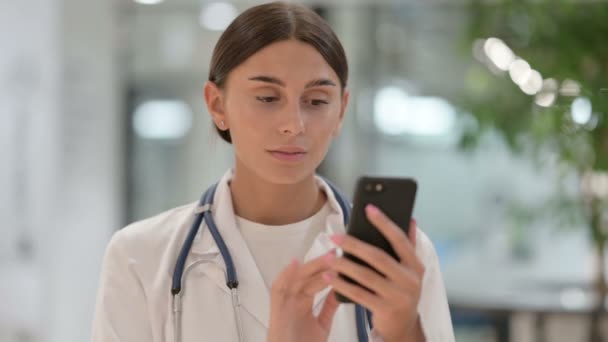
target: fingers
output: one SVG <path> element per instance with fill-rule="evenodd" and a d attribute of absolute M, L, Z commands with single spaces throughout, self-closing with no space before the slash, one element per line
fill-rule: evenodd
<path fill-rule="evenodd" d="M 326 271 L 323 271 L 318 273 L 313 277 L 309 279 L 305 285 L 298 291 L 308 296 L 313 296 L 324 289 L 328 286 L 326 282 L 324 281 L 322 277 L 322 273 Z"/>
<path fill-rule="evenodd" d="M 397 260 L 379 248 L 359 240 L 351 236 L 341 234 L 343 235 L 336 235 L 332 236 L 332 240 L 343 249 L 343 251 L 355 256 L 365 262 L 386 277 L 392 278 L 399 270 L 402 267 Z"/>
<path fill-rule="evenodd" d="M 379 297 L 357 285 L 346 281 L 332 272 L 326 272 L 322 274 L 324 279 L 330 286 L 332 286 L 334 291 L 339 293 L 347 297 L 373 311 L 379 310 L 382 306 L 382 301 Z"/>
<path fill-rule="evenodd" d="M 299 267 L 299 263 L 297 259 L 293 259 L 286 268 L 281 271 L 273 283 L 271 289 L 272 292 L 279 293 L 285 293 L 287 289 L 291 287 L 291 284 Z"/>
<path fill-rule="evenodd" d="M 321 290 L 326 286 L 321 277 L 321 273 L 328 270 L 327 258 L 335 256 L 335 249 L 334 249 L 302 265 L 301 266 L 296 279 L 293 284 L 292 290 L 295 292 L 303 292 L 309 294 L 313 294 Z"/>
<path fill-rule="evenodd" d="M 324 302 L 323 307 L 317 318 L 319 322 L 325 329 L 329 331 L 332 324 L 335 313 L 340 303 L 336 300 L 335 293 L 332 289 L 329 293 Z M 326 282 L 324 286 L 327 286 Z"/>
<path fill-rule="evenodd" d="M 328 252 L 316 258 L 309 261 L 302 265 L 301 274 L 302 277 L 310 277 L 321 271 L 326 270 L 327 266 L 325 259 L 329 255 L 335 255 L 335 249 L 333 249 Z"/>
<path fill-rule="evenodd" d="M 417 271 L 422 271 L 422 263 L 420 262 L 415 254 L 415 250 L 407 236 L 400 227 L 399 227 L 383 213 L 379 209 L 372 205 L 368 205 L 365 210 L 368 218 L 373 225 L 382 233 L 389 242 L 401 261 L 405 261 L 406 264 L 411 266 Z"/>
<path fill-rule="evenodd" d="M 338 258 L 330 262 L 331 268 L 336 272 L 347 276 L 369 290 L 381 297 L 386 298 L 391 298 L 395 292 L 408 292 L 415 291 L 419 285 L 419 279 L 413 271 L 402 266 L 399 274 L 392 274 L 395 281 L 391 281 L 369 267 L 359 264 L 347 258 Z"/>
<path fill-rule="evenodd" d="M 371 223 L 383 234 L 399 257 L 401 264 L 409 266 L 420 275 L 424 273 L 424 267 L 422 263 L 415 254 L 415 249 L 407 235 L 401 229 L 379 210 L 371 205 L 366 206 L 366 213 Z M 386 253 L 380 249 L 347 235 L 339 235 L 332 238 L 343 250 L 360 258 L 379 271 L 388 276 L 395 272 L 398 264 L 395 260 Z M 416 229 L 410 229 L 411 232 Z M 413 236 L 415 239 L 415 231 Z"/>
<path fill-rule="evenodd" d="M 414 248 L 415 251 L 416 247 L 417 229 L 417 224 L 416 220 L 412 218 L 410 222 L 410 226 L 408 231 L 408 235 L 410 239 L 410 241 Z"/>
<path fill-rule="evenodd" d="M 328 286 L 321 277 L 322 272 L 327 271 L 329 267 L 326 260 L 328 257 L 335 258 L 335 251 L 333 248 L 331 251 L 312 260 L 302 265 L 295 259 L 281 272 L 273 284 L 271 290 L 286 293 L 304 293 L 308 295 L 313 295 Z"/>

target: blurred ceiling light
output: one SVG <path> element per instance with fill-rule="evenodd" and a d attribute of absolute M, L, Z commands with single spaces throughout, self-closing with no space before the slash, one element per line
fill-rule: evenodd
<path fill-rule="evenodd" d="M 392 86 L 380 89 L 377 94 L 374 101 L 374 122 L 376 126 L 382 133 L 390 135 L 409 134 L 423 136 L 440 136 L 448 134 L 453 128 L 455 119 L 455 110 L 446 100 L 436 97 L 423 97 L 409 96 L 403 89 Z"/>
<path fill-rule="evenodd" d="M 509 74 L 511 78 L 515 84 L 520 85 L 524 83 L 528 79 L 529 75 L 532 70 L 529 64 L 525 60 L 521 59 L 516 59 L 509 67 Z"/>
<path fill-rule="evenodd" d="M 199 22 L 203 27 L 213 31 L 221 31 L 227 28 L 230 23 L 234 20 L 238 14 L 238 11 L 236 7 L 230 3 L 226 2 L 212 2 L 205 5 L 201 11 Z"/>
<path fill-rule="evenodd" d="M 386 87 L 379 90 L 375 97 L 374 104 L 374 121 L 379 130 L 384 133 L 391 135 L 397 135 L 406 132 L 408 123 L 407 117 L 408 95 L 405 91 L 397 87 Z"/>
<path fill-rule="evenodd" d="M 412 121 L 410 127 L 409 132 L 413 134 L 420 135 L 439 136 L 448 134 L 453 129 L 456 114 L 452 105 L 442 98 L 434 97 L 411 97 L 412 117 Z"/>
<path fill-rule="evenodd" d="M 534 95 L 538 93 L 542 89 L 543 83 L 543 79 L 540 73 L 535 70 L 531 70 L 527 78 L 520 86 L 521 90 L 525 93 L 529 95 Z"/>
<path fill-rule="evenodd" d="M 192 125 L 192 111 L 186 103 L 180 101 L 170 100 L 152 100 L 141 104 L 136 108 L 132 122 L 136 135 L 145 139 L 158 139 L 162 140 L 177 139 L 184 137 L 188 132 Z"/>
<path fill-rule="evenodd" d="M 158 4 L 163 2 L 165 0 L 134 0 L 136 3 L 148 5 L 153 5 Z"/>
<path fill-rule="evenodd" d="M 580 95 L 581 87 L 579 83 L 575 81 L 570 79 L 567 79 L 562 82 L 560 90 L 560 94 L 564 96 L 569 96 L 574 97 Z"/>
<path fill-rule="evenodd" d="M 489 59 L 501 70 L 506 71 L 514 60 L 515 56 L 511 49 L 501 40 L 497 38 L 488 38 L 484 44 L 484 50 Z"/>
<path fill-rule="evenodd" d="M 572 103 L 571 108 L 571 112 L 572 120 L 576 123 L 580 125 L 584 125 L 588 123 L 592 116 L 592 107 L 591 102 L 588 98 L 584 97 L 577 97 Z"/>

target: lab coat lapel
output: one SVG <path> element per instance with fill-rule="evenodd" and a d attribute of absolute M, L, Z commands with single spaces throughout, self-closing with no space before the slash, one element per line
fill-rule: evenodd
<path fill-rule="evenodd" d="M 326 220 L 324 229 L 317 237 L 314 241 L 311 247 L 307 252 L 304 259 L 306 262 L 318 257 L 328 252 L 333 248 L 337 247 L 330 239 L 331 235 L 345 232 L 343 214 L 334 194 L 331 189 L 323 179 L 317 176 L 316 179 L 318 184 L 325 193 L 331 209 L 331 211 Z M 313 311 L 316 315 L 320 312 L 322 303 L 323 303 L 331 289 L 328 287 L 316 294 L 313 304 Z"/>
<path fill-rule="evenodd" d="M 324 229 L 317 237 L 314 241 L 311 247 L 307 252 L 305 256 L 305 261 L 311 260 L 327 252 L 331 249 L 337 246 L 331 241 L 330 236 L 334 234 L 345 232 L 344 217 L 339 204 L 334 194 L 331 189 L 323 179 L 317 176 L 316 177 L 317 183 L 325 193 L 331 210 L 329 215 L 327 216 Z"/>
<path fill-rule="evenodd" d="M 232 257 L 236 270 L 239 283 L 238 290 L 242 307 L 259 321 L 264 327 L 268 328 L 270 313 L 270 293 L 254 260 L 243 237 L 237 227 L 230 190 L 228 183 L 232 176 L 232 170 L 229 170 L 219 182 L 215 193 L 212 214 L 218 228 Z M 215 255 L 215 261 L 225 270 L 225 265 L 215 241 L 205 225 L 204 230 L 198 234 L 193 243 L 192 252 L 196 254 Z M 223 288 L 227 291 L 225 278 L 221 279 L 214 279 Z"/>

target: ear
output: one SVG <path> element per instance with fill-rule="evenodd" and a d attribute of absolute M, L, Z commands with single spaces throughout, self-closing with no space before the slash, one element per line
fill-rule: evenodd
<path fill-rule="evenodd" d="M 208 111 L 212 118 L 216 126 L 222 130 L 228 129 L 229 125 L 225 114 L 224 101 L 224 95 L 222 90 L 213 82 L 207 81 L 204 86 L 204 96 Z M 220 125 L 223 121 L 224 125 Z"/>
<path fill-rule="evenodd" d="M 345 89 L 344 92 L 341 105 L 338 124 L 332 133 L 332 137 L 337 137 L 339 134 L 341 130 L 342 125 L 344 121 L 345 112 L 347 108 L 350 96 L 350 91 L 347 89 Z"/>

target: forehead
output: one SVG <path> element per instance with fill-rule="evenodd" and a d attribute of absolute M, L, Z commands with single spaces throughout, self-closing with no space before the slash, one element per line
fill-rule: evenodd
<path fill-rule="evenodd" d="M 233 70 L 232 74 L 240 78 L 261 75 L 267 75 L 276 77 L 285 80 L 286 83 L 300 81 L 305 82 L 315 78 L 327 78 L 333 80 L 338 84 L 338 77 L 334 71 L 323 57 L 312 45 L 296 40 L 286 40 L 273 43 L 258 51 Z"/>

